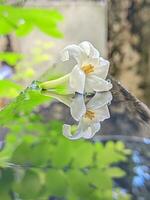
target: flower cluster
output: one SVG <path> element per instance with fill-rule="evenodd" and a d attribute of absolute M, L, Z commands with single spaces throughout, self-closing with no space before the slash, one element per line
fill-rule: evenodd
<path fill-rule="evenodd" d="M 97 93 L 90 99 L 89 100 L 82 95 L 80 94 L 76 94 L 73 100 L 70 105 L 71 114 L 74 119 L 79 122 L 76 133 L 75 134 L 71 134 L 71 126 L 66 124 L 64 124 L 63 129 L 63 134 L 70 139 L 75 139 L 84 138 L 88 139 L 93 137 L 95 134 L 95 133 L 99 131 L 101 126 L 100 123 L 101 122 L 110 117 L 110 115 L 107 104 L 111 102 L 112 98 L 111 92 L 104 92 L 102 93 Z"/>
<path fill-rule="evenodd" d="M 81 94 L 83 94 L 86 92 L 94 92 L 92 91 L 99 92 L 108 91 L 112 88 L 112 84 L 109 82 L 105 80 L 107 76 L 109 68 L 109 62 L 101 57 L 100 56 L 98 50 L 94 48 L 92 44 L 88 42 L 82 42 L 81 44 L 77 45 L 70 45 L 65 48 L 62 52 L 62 60 L 65 61 L 70 59 L 71 57 L 75 59 L 77 63 L 74 67 L 70 74 L 69 80 L 70 86 L 73 92 L 77 92 Z"/>
<path fill-rule="evenodd" d="M 108 106 L 112 99 L 112 96 L 110 90 L 113 87 L 110 81 L 106 80 L 109 68 L 109 62 L 101 57 L 97 49 L 90 43 L 85 41 L 77 45 L 70 45 L 65 48 L 64 49 L 61 54 L 62 61 L 66 61 L 72 59 L 76 60 L 76 64 L 70 73 L 56 80 L 46 82 L 41 84 L 41 87 L 45 89 L 49 89 L 53 87 L 63 83 L 63 82 L 68 81 L 69 87 L 72 94 L 64 95 L 58 95 L 51 92 L 47 94 L 56 98 L 70 107 L 71 114 L 74 119 L 78 121 L 78 125 L 76 133 L 74 134 L 71 133 L 71 126 L 64 123 L 63 129 L 63 133 L 67 138 L 72 139 L 87 138 L 85 139 L 92 138 L 95 134 L 95 133 L 99 131 L 101 126 L 100 122 L 110 117 Z M 89 94 L 92 94 L 92 98 L 89 98 Z"/>

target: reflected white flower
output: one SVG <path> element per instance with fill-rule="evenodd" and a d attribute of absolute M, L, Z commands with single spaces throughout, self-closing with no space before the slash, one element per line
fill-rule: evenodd
<path fill-rule="evenodd" d="M 106 119 L 110 118 L 110 115 L 109 110 L 107 105 L 111 102 L 112 98 L 111 92 L 104 92 L 102 93 L 96 93 L 94 97 L 85 103 L 84 96 L 79 94 L 76 95 L 76 96 L 70 105 L 71 114 L 74 119 L 79 122 L 76 133 L 72 135 L 71 132 L 71 126 L 66 124 L 64 124 L 63 129 L 63 134 L 68 138 L 73 140 L 81 138 L 85 138 L 87 139 L 92 138 L 95 134 L 95 133 L 99 131 L 101 126 L 100 123 L 100 122 L 105 120 Z"/>
<path fill-rule="evenodd" d="M 68 60 L 72 57 L 76 60 L 77 64 L 73 69 L 70 74 L 69 82 L 70 84 L 70 88 L 74 91 L 79 93 L 82 94 L 85 92 L 92 92 L 94 91 L 99 92 L 108 91 L 112 88 L 112 84 L 109 82 L 105 80 L 107 76 L 109 68 L 109 61 L 106 60 L 101 57 L 97 49 L 90 43 L 86 41 L 84 42 L 83 42 L 78 45 L 70 45 L 65 48 L 62 52 L 62 60 L 64 61 Z"/>

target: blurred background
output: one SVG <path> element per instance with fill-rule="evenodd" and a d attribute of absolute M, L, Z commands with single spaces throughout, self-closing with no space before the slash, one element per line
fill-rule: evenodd
<path fill-rule="evenodd" d="M 24 27 L 25 34 L 21 33 L 23 37 L 17 37 L 14 31 L 10 31 L 11 34 L 0 38 L 0 51 L 8 51 L 22 53 L 25 55 L 25 61 L 30 56 L 28 60 L 33 67 L 29 68 L 25 72 L 31 76 L 31 80 L 38 78 L 43 73 L 53 65 L 56 57 L 60 51 L 64 47 L 69 44 L 78 43 L 85 40 L 89 41 L 98 48 L 102 56 L 109 59 L 111 63 L 111 74 L 117 78 L 126 88 L 147 104 L 150 105 L 150 80 L 149 51 L 150 53 L 148 42 L 149 44 L 149 2 L 145 0 L 121 1 L 113 0 L 107 1 L 103 0 L 91 1 L 58 1 L 47 0 L 39 1 L 15 1 L 11 0 L 6 2 L 10 5 L 14 5 L 23 7 L 46 8 L 53 8 L 59 10 L 63 17 L 62 21 L 58 23 L 59 29 L 63 35 L 63 37 L 59 38 L 61 36 L 57 33 L 51 33 L 54 37 L 50 37 L 51 35 L 50 31 L 41 31 L 41 25 L 32 29 L 29 24 Z M 34 60 L 38 58 L 38 53 L 44 55 L 38 62 Z M 26 22 L 22 20 L 20 26 Z"/>
<path fill-rule="evenodd" d="M 63 137 L 61 129 L 63 122 L 73 123 L 68 109 L 60 103 L 53 101 L 47 97 L 40 97 L 32 91 L 25 91 L 16 101 L 12 100 L 34 80 L 48 80 L 53 78 L 54 74 L 61 75 L 70 71 L 70 67 L 58 62 L 60 52 L 67 44 L 77 44 L 83 41 L 89 41 L 99 50 L 101 55 L 110 61 L 110 75 L 120 82 L 128 91 L 150 107 L 150 29 L 149 25 L 150 17 L 150 2 L 145 0 L 42 0 L 0 0 L 0 109 L 10 103 L 9 106 L 0 112 L 0 199 L 5 200 L 109 200 L 126 200 L 130 199 L 141 200 L 149 200 L 150 192 L 150 169 L 149 162 L 150 156 L 149 152 L 150 144 L 149 134 L 149 128 L 144 134 L 143 129 L 139 129 L 139 114 L 142 115 L 142 126 L 146 127 L 149 122 L 146 113 L 141 109 L 138 113 L 134 103 L 129 103 L 132 99 L 126 97 L 124 93 L 117 95 L 117 100 L 111 110 L 112 114 L 117 111 L 121 115 L 113 115 L 113 122 L 104 124 L 103 133 L 107 132 L 107 137 L 97 137 L 92 141 L 82 141 L 72 142 Z M 121 91 L 114 86 L 114 93 Z M 123 109 L 118 102 L 124 105 Z M 138 136 L 143 136 L 139 140 Z"/>

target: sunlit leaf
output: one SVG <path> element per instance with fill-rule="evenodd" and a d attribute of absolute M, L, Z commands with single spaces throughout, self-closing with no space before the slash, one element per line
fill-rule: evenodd
<path fill-rule="evenodd" d="M 94 188 L 92 188 L 89 184 L 87 177 L 85 174 L 78 170 L 72 170 L 67 173 L 67 175 L 69 180 L 69 184 L 71 188 L 71 189 L 73 192 L 77 197 L 77 199 L 85 199 L 85 197 L 88 198 L 91 194 L 92 193 L 94 192 Z"/>
<path fill-rule="evenodd" d="M 50 161 L 51 148 L 50 144 L 45 142 L 43 143 L 37 143 L 33 141 L 35 140 L 36 142 L 36 138 L 35 136 L 33 140 L 27 140 L 23 139 L 23 141 L 16 149 L 13 154 L 12 159 L 11 157 L 11 162 L 23 165 L 28 165 L 32 167 L 36 166 L 38 167 L 43 166 L 43 167 L 48 165 L 48 161 Z M 28 138 L 25 136 L 26 139 L 30 139 Z M 32 151 L 32 155 L 31 153 Z M 23 155 L 25 156 L 22 156 Z"/>
<path fill-rule="evenodd" d="M 121 169 L 118 167 L 110 167 L 112 168 L 108 168 L 106 171 L 106 172 L 110 177 L 117 178 L 125 176 L 125 172 Z"/>
<path fill-rule="evenodd" d="M 19 93 L 21 91 L 22 87 L 16 83 L 11 81 L 12 80 L 0 80 L 0 97 L 11 98 L 12 98 L 16 97 Z"/>
<path fill-rule="evenodd" d="M 33 82 L 30 87 L 29 87 L 20 93 L 18 97 L 8 105 L 1 110 L 0 113 L 0 123 L 1 127 L 3 125 L 7 126 L 7 124 L 13 120 L 18 116 L 19 117 L 20 115 L 24 115 L 30 112 L 37 106 L 51 99 L 49 98 L 51 97 L 47 97 L 43 95 L 41 95 L 38 87 L 37 82 Z"/>
<path fill-rule="evenodd" d="M 34 199 L 38 196 L 38 192 L 39 192 L 41 187 L 41 183 L 39 178 L 36 172 L 35 172 L 31 170 L 27 170 L 23 178 L 22 179 L 15 182 L 14 183 L 13 187 L 14 191 L 15 192 L 19 194 L 20 198 L 27 199 Z"/>
<path fill-rule="evenodd" d="M 67 184 L 66 174 L 63 171 L 59 170 L 52 169 L 47 172 L 49 173 L 46 173 L 46 187 L 50 195 L 53 196 L 61 197 L 65 196 L 67 191 L 68 185 L 67 186 L 68 182 Z"/>
<path fill-rule="evenodd" d="M 76 168 L 82 168 L 86 167 L 91 166 L 93 162 L 94 152 L 94 148 L 92 144 L 87 142 L 82 143 L 84 142 L 82 141 L 83 142 L 79 142 L 75 144 L 71 144 L 74 146 L 74 154 L 73 152 L 74 158 L 72 162 L 72 166 Z"/>
<path fill-rule="evenodd" d="M 52 163 L 54 167 L 62 168 L 68 165 L 69 165 L 73 158 L 73 150 L 70 142 L 66 140 L 60 140 L 57 145 L 57 148 L 54 148 L 52 153 L 51 156 Z"/>
<path fill-rule="evenodd" d="M 61 14 L 57 10 L 51 9 L 30 8 L 21 7 L 7 6 L 1 5 L 0 8 L 0 16 L 1 20 L 0 21 L 0 25 L 1 29 L 0 30 L 0 34 L 8 34 L 12 32 L 14 32 L 19 36 L 23 36 L 27 34 L 36 27 L 42 31 L 43 32 L 54 37 L 62 37 L 62 34 L 58 28 L 58 22 L 62 20 L 63 18 Z"/>
<path fill-rule="evenodd" d="M 0 52 L 0 61 L 4 61 L 11 65 L 15 65 L 17 62 L 18 61 L 23 58 L 23 55 L 18 53 L 10 52 Z"/>
<path fill-rule="evenodd" d="M 99 144 L 97 144 L 97 151 L 99 148 L 99 153 L 97 153 L 97 162 L 98 166 L 102 167 L 111 165 L 111 164 L 119 162 L 124 161 L 126 160 L 126 156 L 121 152 L 118 152 L 115 147 L 115 143 L 111 141 L 109 143 L 108 141 L 106 145 L 103 149 L 102 146 Z"/>
<path fill-rule="evenodd" d="M 87 174 L 89 182 L 96 186 L 97 187 L 101 190 L 108 188 L 111 189 L 112 187 L 112 181 L 109 176 L 108 177 L 105 171 L 102 171 L 98 169 L 91 169 L 88 174 L 88 176 Z"/>

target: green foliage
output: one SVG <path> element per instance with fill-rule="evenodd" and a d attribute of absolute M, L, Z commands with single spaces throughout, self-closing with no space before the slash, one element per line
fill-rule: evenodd
<path fill-rule="evenodd" d="M 9 80 L 0 80 L 0 97 L 9 98 L 13 98 L 17 96 L 20 91 L 21 91 L 22 87 L 16 83 Z"/>
<path fill-rule="evenodd" d="M 112 178 L 119 178 L 125 175 L 125 172 L 116 166 L 116 167 L 113 166 L 119 162 L 125 162 L 128 154 L 122 142 L 109 142 L 105 145 L 98 142 L 94 143 L 87 141 L 80 140 L 76 141 L 71 141 L 64 137 L 61 132 L 62 124 L 59 122 L 54 121 L 49 123 L 42 123 L 42 118 L 38 115 L 31 114 L 29 118 L 23 117 L 18 119 L 18 121 L 13 122 L 10 127 L 10 134 L 7 135 L 6 140 L 6 145 L 0 153 L 0 159 L 3 160 L 3 165 L 1 161 L 1 176 L 0 181 L 3 181 L 3 178 L 7 170 L 12 174 L 9 178 L 9 182 L 5 180 L 5 190 L 0 191 L 0 196 L 3 195 L 3 200 L 11 199 L 9 191 L 11 191 L 12 195 L 22 200 L 33 199 L 41 200 L 42 199 L 46 200 L 51 196 L 66 200 L 109 200 L 113 199 L 113 191 L 119 193 L 119 200 L 125 199 L 119 192 L 119 188 L 115 190 Z M 105 158 L 103 162 L 103 157 L 107 157 L 107 163 Z M 7 160 L 2 157 L 7 155 Z M 129 200 L 129 195 L 124 196 Z M 112 156 L 110 156 L 110 147 Z"/>
<path fill-rule="evenodd" d="M 0 111 L 0 126 L 7 125 L 8 127 L 8 123 L 16 119 L 16 118 L 24 115 L 31 112 L 35 107 L 51 99 L 50 98 L 43 95 L 41 95 L 40 90 L 36 81 L 32 81 L 34 82 L 27 88 L 19 94 L 19 96 L 10 103 Z M 6 91 L 3 84 L 2 91 L 3 89 L 3 95 Z M 5 81 L 5 82 L 10 85 L 13 83 Z M 17 90 L 18 86 L 16 85 L 15 85 Z M 12 89 L 13 91 L 13 88 Z"/>
<path fill-rule="evenodd" d="M 87 141 L 80 140 L 76 141 L 71 141 L 62 136 L 62 124 L 59 122 L 53 122 L 45 123 L 42 117 L 38 115 L 38 111 L 34 108 L 52 99 L 43 95 L 36 80 L 31 85 L 21 92 L 22 87 L 15 83 L 8 80 L 2 80 L 0 83 L 0 97 L 11 98 L 16 97 L 17 94 L 20 93 L 16 98 L 0 111 L 0 126 L 5 126 L 9 128 L 9 134 L 7 134 L 3 148 L 0 151 L 0 199 L 7 200 L 15 199 L 16 200 L 48 200 L 50 196 L 62 200 L 112 200 L 114 192 L 118 194 L 118 200 L 128 199 L 131 198 L 127 195 L 122 196 L 120 192 L 120 188 L 115 188 L 113 179 L 125 176 L 125 172 L 115 165 L 119 162 L 126 162 L 129 152 L 121 142 L 109 142 L 105 145 L 98 142 L 94 143 Z M 37 28 L 43 32 L 51 36 L 60 38 L 62 35 L 57 26 L 62 19 L 62 15 L 58 11 L 45 9 L 33 8 L 24 8 L 0 5 L 0 35 L 4 35 L 14 33 L 18 36 L 24 36 L 31 32 L 33 28 Z M 22 74 L 25 79 L 33 75 L 33 66 L 45 61 L 49 59 L 48 55 L 44 56 L 41 51 L 41 47 L 34 50 L 33 64 L 29 58 L 29 63 L 21 61 L 15 69 L 20 72 L 15 76 L 16 80 L 22 79 Z M 0 52 L 0 61 L 4 61 L 11 65 L 15 65 L 22 57 L 20 54 L 7 52 Z M 66 86 L 61 86 L 55 89 L 57 92 L 64 93 L 66 90 Z M 53 73 L 50 79 L 56 78 Z M 22 66 L 24 71 L 19 71 Z M 28 66 L 26 69 L 24 66 Z"/>
<path fill-rule="evenodd" d="M 6 35 L 14 32 L 18 36 L 24 36 L 26 35 L 35 28 L 37 28 L 43 32 L 53 37 L 62 37 L 62 34 L 58 28 L 58 24 L 63 18 L 59 11 L 52 9 L 29 8 L 9 6 L 5 5 L 0 5 L 0 35 Z M 22 79 L 29 80 L 35 74 L 34 65 L 40 64 L 45 61 L 50 59 L 50 56 L 41 52 L 42 46 L 40 43 L 40 48 L 34 50 L 34 55 L 31 55 L 32 59 L 28 60 L 21 59 L 25 57 L 21 54 L 13 52 L 0 52 L 0 61 L 4 61 L 11 65 L 15 65 L 15 71 L 16 73 L 12 80 L 24 80 Z M 17 96 L 21 89 L 21 87 L 13 82 L 3 80 L 0 84 L 0 97 L 8 98 L 12 98 Z M 34 103 L 37 96 L 34 92 L 29 95 L 34 97 Z M 39 100 L 37 97 L 37 101 L 42 101 L 45 97 L 39 95 Z M 9 106 L 8 111 L 13 107 L 14 103 Z M 44 45 L 48 48 L 51 45 L 49 44 Z M 21 94 L 19 98 L 24 98 Z M 17 62 L 23 60 L 19 64 Z M 7 115 L 9 113 L 6 111 Z M 22 68 L 22 71 L 19 69 Z M 62 90 L 62 88 L 59 89 Z M 2 112 L 5 113 L 5 111 Z"/>
<path fill-rule="evenodd" d="M 0 52 L 0 61 L 4 61 L 11 65 L 15 65 L 17 62 L 18 61 L 21 59 L 22 59 L 23 56 L 21 54 L 12 52 Z"/>
<path fill-rule="evenodd" d="M 32 84 L 23 91 L 13 100 L 6 106 L 2 109 L 0 111 L 0 126 L 4 126 L 8 127 L 9 125 L 9 121 L 10 123 L 13 121 L 18 120 L 18 118 L 28 114 L 32 111 L 38 106 L 42 104 L 51 100 L 51 97 L 50 97 L 43 95 L 42 96 L 41 90 L 39 87 L 39 82 L 37 81 L 33 81 Z M 21 86 L 18 85 L 8 80 L 1 80 L 0 83 L 0 90 L 1 94 L 0 96 L 5 97 L 11 97 L 11 98 L 17 95 L 17 93 L 21 90 Z M 57 87 L 56 90 L 58 93 L 65 92 L 66 90 L 66 86 L 64 83 L 64 85 Z M 9 94 L 8 92 L 9 90 Z"/>
<path fill-rule="evenodd" d="M 17 36 L 23 36 L 27 34 L 32 31 L 32 29 L 36 27 L 42 31 L 43 32 L 51 36 L 56 37 L 62 37 L 62 33 L 59 30 L 57 26 L 58 22 L 62 20 L 63 18 L 61 14 L 57 11 L 56 10 L 52 10 L 36 8 L 25 8 L 1 5 L 0 8 L 0 25 L 1 29 L 0 30 L 0 34 L 3 35 L 9 34 L 13 32 L 15 32 Z"/>
<path fill-rule="evenodd" d="M 3 170 L 3 171 L 0 176 L 0 198 L 4 200 L 8 200 L 12 199 L 10 197 L 9 191 L 10 192 L 14 179 L 14 174 L 12 170 L 8 168 L 4 169 Z"/>
<path fill-rule="evenodd" d="M 34 199 L 39 196 L 37 196 L 40 189 L 41 185 L 40 179 L 37 173 L 32 170 L 27 170 L 23 175 L 21 181 L 20 180 L 16 180 L 13 185 L 13 190 L 18 193 L 21 198 L 26 199 Z"/>
<path fill-rule="evenodd" d="M 3 98 L 9 98 L 11 99 L 17 96 L 21 92 L 22 88 L 21 84 L 17 84 L 21 81 L 22 83 L 22 80 L 26 82 L 31 82 L 29 81 L 34 79 L 32 78 L 35 76 L 37 76 L 37 72 L 35 68 L 38 65 L 40 65 L 45 61 L 49 60 L 51 57 L 46 51 L 52 46 L 52 42 L 47 43 L 43 43 L 40 41 L 38 41 L 38 46 L 35 47 L 37 48 L 33 48 L 30 55 L 25 55 L 23 56 L 20 54 L 10 52 L 6 52 L 0 53 L 0 60 L 6 62 L 11 65 L 17 64 L 14 67 L 15 74 L 13 74 L 12 80 L 8 79 L 4 80 L 0 80 L 0 97 Z M 62 85 L 57 88 L 58 93 L 59 92 L 65 92 L 65 86 Z M 51 75 L 50 78 L 51 80 L 59 76 L 57 75 L 58 76 L 53 75 Z"/>

